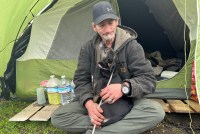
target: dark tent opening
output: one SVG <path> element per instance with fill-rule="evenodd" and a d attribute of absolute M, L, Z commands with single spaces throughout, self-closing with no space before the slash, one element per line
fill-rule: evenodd
<path fill-rule="evenodd" d="M 177 10 L 172 0 L 161 0 L 163 1 L 157 0 L 118 0 L 118 4 L 120 13 L 121 20 L 121 24 L 133 28 L 138 34 L 137 41 L 143 46 L 145 53 L 152 53 L 158 51 L 163 59 L 166 60 L 173 59 L 177 59 L 174 63 L 175 67 L 171 67 L 171 63 L 169 66 L 164 66 L 162 70 L 178 71 L 182 68 L 185 63 L 185 57 L 187 60 L 189 53 L 189 31 L 187 26 L 185 26 L 184 22 Z M 184 34 L 185 36 L 186 43 L 185 45 L 184 38 Z M 154 66 L 156 65 L 151 65 Z M 170 65 L 170 70 L 169 68 Z"/>

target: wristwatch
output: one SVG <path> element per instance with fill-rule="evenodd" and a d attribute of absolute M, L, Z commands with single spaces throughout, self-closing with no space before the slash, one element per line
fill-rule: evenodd
<path fill-rule="evenodd" d="M 130 86 L 129 88 L 128 84 L 124 83 L 122 83 L 121 90 L 124 95 L 128 95 L 130 92 Z"/>

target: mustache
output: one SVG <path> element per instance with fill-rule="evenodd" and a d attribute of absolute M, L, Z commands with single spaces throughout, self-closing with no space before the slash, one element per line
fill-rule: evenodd
<path fill-rule="evenodd" d="M 114 34 L 106 34 L 108 35 L 103 35 L 103 38 L 107 41 L 108 40 L 112 40 L 114 38 Z"/>

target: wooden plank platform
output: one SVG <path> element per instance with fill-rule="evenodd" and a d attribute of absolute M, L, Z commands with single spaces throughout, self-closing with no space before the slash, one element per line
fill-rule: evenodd
<path fill-rule="evenodd" d="M 200 105 L 197 103 L 191 100 L 185 100 L 185 102 L 189 105 L 191 106 L 189 107 L 193 108 L 191 109 L 197 113 L 200 113 Z"/>
<path fill-rule="evenodd" d="M 51 114 L 61 105 L 48 105 L 46 106 L 39 111 L 35 114 L 28 120 L 32 121 L 48 121 L 49 118 L 50 120 Z"/>
<path fill-rule="evenodd" d="M 10 119 L 8 120 L 11 121 L 26 121 L 27 120 L 40 109 L 44 106 L 37 106 L 37 104 L 36 106 L 37 102 L 34 102 L 20 112 Z"/>
<path fill-rule="evenodd" d="M 11 121 L 24 121 L 28 120 L 35 121 L 48 121 L 48 120 L 51 116 L 51 114 L 61 105 L 53 105 L 39 106 L 38 107 L 37 102 L 34 102 L 28 106 L 20 112 L 8 120 Z"/>
<path fill-rule="evenodd" d="M 172 113 L 170 112 L 181 113 L 200 113 L 200 105 L 196 102 L 192 100 L 167 100 L 153 99 L 156 101 L 160 103 L 165 111 L 165 112 Z"/>
<path fill-rule="evenodd" d="M 158 102 L 162 105 L 162 106 L 164 110 L 164 111 L 169 113 L 174 112 L 173 110 L 167 102 L 166 104 L 163 100 L 159 99 L 153 99 Z"/>
<path fill-rule="evenodd" d="M 190 106 L 184 103 L 180 100 L 167 100 L 168 103 L 173 110 L 174 111 L 178 113 L 194 113 L 194 112 L 190 107 Z"/>
<path fill-rule="evenodd" d="M 24 121 L 28 120 L 33 121 L 47 121 L 50 119 L 51 115 L 60 105 L 53 105 L 39 106 L 38 107 L 37 102 L 34 102 L 28 106 L 20 112 L 14 116 L 8 121 Z M 160 103 L 165 111 L 165 112 L 170 113 L 174 112 L 177 113 L 200 113 L 200 106 L 198 103 L 191 100 L 170 100 L 152 99 Z"/>

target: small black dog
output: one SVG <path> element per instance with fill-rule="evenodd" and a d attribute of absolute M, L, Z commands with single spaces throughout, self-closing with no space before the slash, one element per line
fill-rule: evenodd
<path fill-rule="evenodd" d="M 109 80 L 112 72 L 113 72 L 113 75 L 110 84 L 119 83 L 123 82 L 122 81 L 117 71 L 115 61 L 115 54 L 112 48 L 108 48 L 104 50 L 104 57 L 101 57 L 102 60 L 99 62 L 97 68 L 96 66 L 96 71 L 94 77 L 94 87 L 96 91 L 97 96 L 95 100 L 93 101 L 96 101 L 98 104 L 101 100 L 101 97 L 99 97 L 99 93 L 100 93 L 102 88 L 106 87 Z M 105 103 L 102 104 L 101 107 L 103 110 L 103 114 L 106 118 L 106 119 L 102 125 L 102 126 L 106 126 L 110 124 L 114 123 L 122 119 L 126 116 L 126 114 L 130 112 L 131 108 L 133 107 L 133 103 L 132 99 L 124 96 L 123 97 L 119 99 L 115 102 L 111 104 Z"/>

